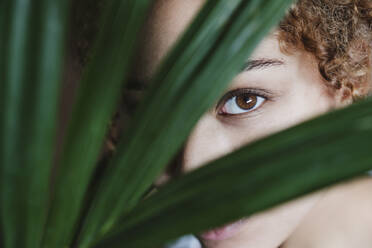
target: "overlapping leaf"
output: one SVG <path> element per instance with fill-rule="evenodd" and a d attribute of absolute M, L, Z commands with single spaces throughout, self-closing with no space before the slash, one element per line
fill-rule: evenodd
<path fill-rule="evenodd" d="M 80 212 L 83 206 L 84 196 L 102 145 L 103 138 L 107 129 L 110 119 L 120 95 L 122 84 L 126 77 L 131 66 L 131 60 L 135 46 L 138 32 L 145 18 L 148 6 L 151 1 L 147 0 L 116 0 L 106 2 L 103 20 L 94 55 L 83 76 L 76 104 L 73 111 L 72 117 L 58 170 L 55 182 L 55 190 L 47 226 L 47 231 L 44 242 L 44 248 L 57 247 L 66 247 L 70 244 L 75 232 Z"/>
<path fill-rule="evenodd" d="M 49 194 L 49 177 L 52 164 L 55 130 L 57 104 L 61 72 L 67 5 L 67 1 L 43 0 L 16 0 L 12 1 L 1 1 L 0 34 L 0 47 L 1 113 L 0 162 L 1 170 L 0 189 L 1 215 L 0 213 L 2 235 L 4 239 L 4 247 L 8 248 L 15 247 L 40 247 L 47 213 Z"/>

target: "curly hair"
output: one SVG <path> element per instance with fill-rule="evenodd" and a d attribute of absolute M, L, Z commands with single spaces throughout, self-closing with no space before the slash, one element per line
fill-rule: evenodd
<path fill-rule="evenodd" d="M 371 89 L 371 59 L 372 37 L 372 1 L 368 0 L 298 0 L 290 9 L 284 18 L 280 23 L 278 29 L 278 37 L 282 52 L 289 54 L 299 50 L 302 50 L 313 54 L 318 64 L 319 71 L 328 86 L 336 90 L 342 90 L 342 100 L 348 99 L 351 95 L 354 100 L 368 95 Z"/>

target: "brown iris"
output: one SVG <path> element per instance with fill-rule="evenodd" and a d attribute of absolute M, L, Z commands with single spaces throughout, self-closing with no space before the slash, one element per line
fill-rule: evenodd
<path fill-rule="evenodd" d="M 248 110 L 254 108 L 257 103 L 257 96 L 249 93 L 244 93 L 237 96 L 236 97 L 236 103 L 241 109 Z"/>

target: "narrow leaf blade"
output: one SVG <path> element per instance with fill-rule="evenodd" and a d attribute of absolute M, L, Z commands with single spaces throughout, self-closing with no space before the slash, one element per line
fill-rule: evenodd
<path fill-rule="evenodd" d="M 88 66 L 84 74 L 79 91 L 76 105 L 73 110 L 72 118 L 64 146 L 55 181 L 55 190 L 47 225 L 47 231 L 44 242 L 44 247 L 65 247 L 70 245 L 77 225 L 85 194 L 101 148 L 103 139 L 110 119 L 120 95 L 122 85 L 128 74 L 138 31 L 144 20 L 146 11 L 149 5 L 149 0 L 116 0 L 107 2 L 106 11 L 104 15 L 102 29 L 99 35 L 94 57 Z"/>
<path fill-rule="evenodd" d="M 67 1 L 45 0 L 17 0 L 13 1 L 3 1 L 2 6 L 7 13 L 2 17 L 1 58 L 1 89 L 3 97 L 2 101 L 1 152 L 0 150 L 1 180 L 0 192 L 1 200 L 1 223 L 4 241 L 4 247 L 40 247 L 46 219 L 49 196 L 49 178 L 54 150 L 54 143 L 58 94 L 60 81 L 67 8 Z"/>

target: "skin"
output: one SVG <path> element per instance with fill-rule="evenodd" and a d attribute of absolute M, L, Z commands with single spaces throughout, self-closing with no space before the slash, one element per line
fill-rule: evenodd
<path fill-rule="evenodd" d="M 371 214 L 372 203 L 370 195 L 372 188 L 372 181 L 368 178 L 353 180 L 334 187 L 330 189 L 322 200 L 318 202 L 310 212 L 306 215 L 304 219 L 291 236 L 287 240 L 282 248 L 294 248 L 298 247 L 305 248 L 348 248 L 352 247 L 367 248 L 372 246 L 371 229 L 372 231 L 372 212 Z"/>
<path fill-rule="evenodd" d="M 241 146 L 329 111 L 350 104 L 351 98 L 341 102 L 338 92 L 330 92 L 319 73 L 315 59 L 309 53 L 299 52 L 290 55 L 282 54 L 274 31 L 259 44 L 249 61 L 266 64 L 258 67 L 244 70 L 230 83 L 226 93 L 238 90 L 253 90 L 252 95 L 262 102 L 253 108 L 237 114 L 241 109 L 232 98 L 223 97 L 199 120 L 185 145 L 182 162 L 182 172 L 186 173 L 197 168 L 234 150 Z M 236 233 L 231 238 L 220 240 L 202 240 L 206 248 L 246 248 L 307 247 L 311 248 L 324 247 L 356 247 L 360 248 L 369 247 L 372 241 L 366 231 L 372 224 L 372 214 L 367 209 L 371 209 L 372 202 L 368 193 L 372 188 L 371 179 L 359 179 L 309 195 L 247 218 Z M 192 18 L 203 4 L 204 0 L 158 0 L 155 5 L 146 25 L 136 74 L 139 80 L 146 81 L 151 77 L 164 56 L 187 26 Z M 353 237 L 348 236 L 349 232 L 353 232 Z M 355 226 L 360 230 L 356 233 Z M 340 209 L 340 205 L 346 206 Z"/>

